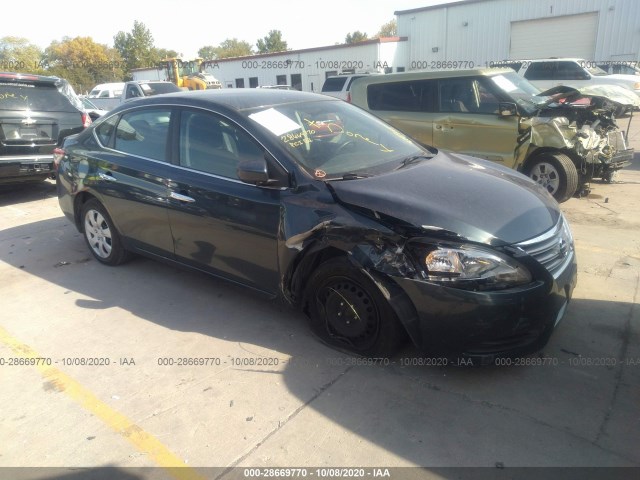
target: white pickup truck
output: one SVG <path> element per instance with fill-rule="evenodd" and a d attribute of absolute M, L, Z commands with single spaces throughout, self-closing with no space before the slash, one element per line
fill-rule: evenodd
<path fill-rule="evenodd" d="M 640 79 L 637 75 L 609 74 L 600 68 L 593 62 L 578 58 L 548 58 L 546 59 L 524 60 L 511 60 L 503 62 L 497 62 L 496 66 L 513 68 L 518 74 L 522 76 L 535 86 L 544 91 L 557 86 L 569 86 L 577 89 L 594 85 L 617 85 L 635 93 L 640 96 Z"/>
<path fill-rule="evenodd" d="M 127 101 L 134 98 L 143 97 L 167 93 L 178 92 L 182 90 L 173 83 L 165 81 L 144 81 L 131 81 L 124 83 L 119 97 L 93 97 L 89 95 L 91 102 L 100 108 L 106 110 L 111 110 L 123 102 Z M 97 85 L 91 92 L 95 91 L 101 85 Z"/>

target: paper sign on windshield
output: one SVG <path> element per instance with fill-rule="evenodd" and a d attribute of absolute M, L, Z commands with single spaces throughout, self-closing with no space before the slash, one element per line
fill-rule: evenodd
<path fill-rule="evenodd" d="M 301 128 L 301 126 L 283 114 L 272 108 L 249 115 L 249 117 L 263 126 L 276 135 L 280 136 L 285 133 Z"/>

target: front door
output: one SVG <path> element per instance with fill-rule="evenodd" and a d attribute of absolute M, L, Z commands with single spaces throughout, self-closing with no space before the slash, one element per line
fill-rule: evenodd
<path fill-rule="evenodd" d="M 433 144 L 438 148 L 466 154 L 494 161 L 512 168 L 515 163 L 515 148 L 517 144 L 518 126 L 518 116 L 501 117 L 498 111 L 500 101 L 488 84 L 471 77 L 455 78 L 439 80 L 439 112 L 435 117 L 433 123 Z"/>
<path fill-rule="evenodd" d="M 279 277 L 277 255 L 277 245 L 280 217 L 280 190 L 242 183 L 237 177 L 236 171 L 239 160 L 264 157 L 263 148 L 243 130 L 227 118 L 206 111 L 185 109 L 180 114 L 178 142 L 179 159 L 170 186 L 169 215 L 177 260 L 274 295 L 279 290 Z"/>

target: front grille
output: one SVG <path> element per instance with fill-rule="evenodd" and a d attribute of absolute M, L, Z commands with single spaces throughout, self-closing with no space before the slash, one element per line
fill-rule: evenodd
<path fill-rule="evenodd" d="M 559 221 L 553 228 L 541 235 L 532 239 L 514 245 L 520 248 L 539 262 L 555 277 L 559 275 L 570 260 L 573 254 L 574 247 L 569 228 L 561 216 Z"/>

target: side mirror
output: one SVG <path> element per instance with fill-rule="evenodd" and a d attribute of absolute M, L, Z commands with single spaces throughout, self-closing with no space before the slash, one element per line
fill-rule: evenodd
<path fill-rule="evenodd" d="M 257 185 L 264 185 L 269 183 L 269 178 L 267 162 L 264 158 L 257 158 L 259 159 L 243 160 L 240 161 L 237 168 L 237 175 L 240 180 L 246 183 Z"/>
<path fill-rule="evenodd" d="M 517 107 L 515 103 L 507 102 L 500 102 L 499 105 L 499 115 L 503 117 L 516 116 L 517 114 Z"/>

